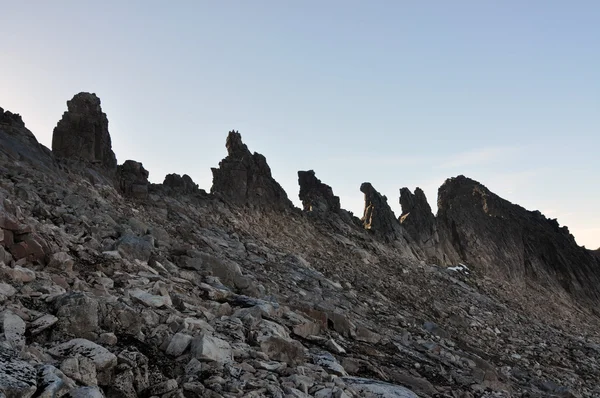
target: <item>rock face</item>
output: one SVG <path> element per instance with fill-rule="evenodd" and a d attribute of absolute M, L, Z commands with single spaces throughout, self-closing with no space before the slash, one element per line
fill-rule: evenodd
<path fill-rule="evenodd" d="M 33 133 L 27 129 L 20 115 L 7 111 L 0 107 L 0 152 L 14 161 L 19 161 L 24 160 L 37 167 L 43 169 L 52 169 L 54 165 L 54 161 L 49 150 L 38 142 Z"/>
<path fill-rule="evenodd" d="M 240 133 L 236 131 L 230 131 L 226 141 L 226 147 L 229 155 L 219 163 L 219 168 L 212 168 L 213 178 L 213 185 L 210 191 L 230 203 L 240 205 L 252 205 L 259 208 L 280 210 L 289 208 L 293 206 L 283 189 L 273 178 L 265 157 L 257 153 L 252 154 L 242 140 Z"/>
<path fill-rule="evenodd" d="M 149 172 L 143 167 L 142 163 L 131 160 L 127 160 L 124 164 L 117 167 L 117 179 L 121 192 L 127 196 L 140 199 L 145 199 L 148 195 L 148 190 L 149 184 L 148 180 Z"/>
<path fill-rule="evenodd" d="M 360 185 L 360 191 L 364 193 L 365 203 L 364 213 L 361 220 L 365 229 L 370 230 L 380 235 L 389 241 L 396 240 L 402 238 L 406 238 L 406 233 L 387 202 L 387 198 L 379 193 L 370 183 L 366 182 Z"/>
<path fill-rule="evenodd" d="M 173 176 L 165 186 L 152 184 L 146 197 L 147 173 L 139 162 L 126 162 L 120 169 L 121 190 L 129 194 L 143 193 L 144 200 L 124 200 L 115 187 L 114 177 L 96 170 L 105 178 L 89 181 L 90 164 L 67 161 L 56 163 L 24 128 L 20 119 L 3 113 L 0 133 L 0 397 L 144 398 L 218 397 L 310 397 L 321 398 L 404 397 L 419 398 L 600 397 L 600 320 L 596 304 L 573 299 L 556 283 L 569 282 L 568 273 L 590 292 L 597 280 L 582 248 L 577 253 L 570 236 L 552 221 L 504 202 L 475 182 L 462 178 L 449 181 L 441 191 L 441 215 L 436 219 L 440 250 L 461 248 L 453 267 L 434 266 L 406 252 L 406 248 L 418 250 L 434 227 L 424 196 L 404 194 L 402 219 L 413 236 L 426 237 L 416 244 L 393 214 L 385 198 L 365 183 L 366 208 L 364 221 L 374 234 L 341 210 L 321 219 L 295 211 L 269 211 L 277 205 L 275 184 L 234 135 L 230 147 L 234 160 L 225 163 L 221 182 L 238 194 L 239 181 L 230 178 L 240 166 L 246 186 L 240 204 L 201 194 L 172 194 L 193 185 Z M 526 291 L 517 289 L 504 278 L 517 265 L 499 263 L 505 259 L 532 258 Z M 311 179 L 307 199 L 337 206 L 328 189 Z M 270 195 L 255 197 L 261 189 Z M 493 269 L 498 277 L 483 274 Z"/>
<path fill-rule="evenodd" d="M 298 171 L 298 181 L 300 188 L 299 197 L 303 204 L 304 210 L 318 213 L 335 212 L 340 212 L 341 209 L 339 197 L 334 195 L 331 187 L 323 183 L 315 176 L 315 172 L 312 170 L 307 171 Z"/>
<path fill-rule="evenodd" d="M 402 225 L 418 246 L 422 249 L 426 261 L 430 263 L 442 265 L 454 265 L 458 258 L 451 245 L 443 245 L 441 242 L 436 219 L 432 212 L 424 192 L 420 188 L 416 188 L 414 194 L 406 187 L 400 190 L 400 202 L 402 209 L 402 213 L 399 220 Z"/>
<path fill-rule="evenodd" d="M 503 199 L 491 192 L 484 185 L 463 176 L 447 179 L 439 190 L 438 205 L 438 226 L 445 231 L 452 245 L 463 261 L 476 267 L 483 267 L 488 274 L 515 280 L 527 278 L 540 284 L 552 286 L 558 283 L 568 292 L 577 297 L 596 300 L 600 299 L 600 261 L 592 255 L 592 252 L 578 246 L 567 227 L 559 227 L 558 221 L 546 218 L 539 212 L 526 210 Z"/>
<path fill-rule="evenodd" d="M 167 174 L 164 180 L 163 186 L 167 187 L 173 192 L 183 194 L 189 194 L 194 193 L 198 191 L 198 185 L 194 183 L 194 182 L 189 175 L 185 174 L 182 177 L 178 174 Z"/>
<path fill-rule="evenodd" d="M 100 99 L 94 94 L 82 92 L 74 96 L 71 100 L 67 102 L 68 110 L 64 113 L 62 118 L 54 129 L 52 141 L 52 151 L 58 157 L 88 161 L 99 165 L 111 172 L 115 172 L 117 165 L 116 157 L 112 149 L 111 139 L 108 128 L 108 120 L 106 114 L 102 112 Z"/>

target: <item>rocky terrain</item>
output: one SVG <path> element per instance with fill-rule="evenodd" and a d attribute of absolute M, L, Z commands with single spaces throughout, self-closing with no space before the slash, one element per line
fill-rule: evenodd
<path fill-rule="evenodd" d="M 319 180 L 313 170 L 298 172 L 302 209 L 295 208 L 274 178 L 264 156 L 249 151 L 238 132 L 230 131 L 226 143 L 227 155 L 213 172 L 214 180 L 209 192 L 198 187 L 188 175 L 167 174 L 163 184 L 148 183 L 149 173 L 139 161 L 128 160 L 117 166 L 108 131 L 108 121 L 95 94 L 79 93 L 70 102 L 54 133 L 52 151 L 39 144 L 19 115 L 0 109 L 0 397 L 228 397 L 453 397 L 600 397 L 600 340 L 597 308 L 600 255 L 577 246 L 566 228 L 536 212 L 529 212 L 500 198 L 479 183 L 462 176 L 447 180 L 440 190 L 436 217 L 421 190 L 400 189 L 401 216 L 397 219 L 386 200 L 369 182 L 358 186 L 365 196 L 365 211 L 361 220 L 341 208 L 332 188 Z"/>

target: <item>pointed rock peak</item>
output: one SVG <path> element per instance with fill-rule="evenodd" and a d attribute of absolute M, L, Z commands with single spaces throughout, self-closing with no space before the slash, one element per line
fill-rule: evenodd
<path fill-rule="evenodd" d="M 235 205 L 251 205 L 266 209 L 276 209 L 280 210 L 294 207 L 284 190 L 272 177 L 270 168 L 264 156 L 258 153 L 251 154 L 247 147 L 242 141 L 240 133 L 236 131 L 230 131 L 226 141 L 228 156 L 219 163 L 219 168 L 212 168 L 213 178 L 213 185 L 210 192 Z"/>
<path fill-rule="evenodd" d="M 0 109 L 0 124 L 17 128 L 24 128 L 25 126 L 21 116 L 18 114 L 13 113 L 9 111 L 5 111 L 1 106 Z"/>
<path fill-rule="evenodd" d="M 198 185 L 194 183 L 194 182 L 189 175 L 185 174 L 182 176 L 174 173 L 166 175 L 163 184 L 165 186 L 176 192 L 186 194 L 193 193 L 198 190 Z"/>
<path fill-rule="evenodd" d="M 80 160 L 97 164 L 109 171 L 114 172 L 117 166 L 116 156 L 112 150 L 111 138 L 108 129 L 108 120 L 106 114 L 102 112 L 100 99 L 95 94 L 82 92 L 74 96 L 67 104 L 68 109 L 63 115 L 54 130 L 52 141 L 52 151 L 57 157 Z"/>
<path fill-rule="evenodd" d="M 360 191 L 364 193 L 365 201 L 364 213 L 361 220 L 365 229 L 371 230 L 382 236 L 387 240 L 394 240 L 404 236 L 404 231 L 395 215 L 387 202 L 387 198 L 379 193 L 370 183 L 366 182 L 360 185 Z"/>
<path fill-rule="evenodd" d="M 415 190 L 414 195 L 409 189 L 405 187 L 400 189 L 400 204 L 402 208 L 402 212 L 401 219 L 405 216 L 412 212 L 418 211 L 421 215 L 430 214 L 433 218 L 430 205 L 429 205 L 425 194 L 423 190 L 418 187 Z"/>
<path fill-rule="evenodd" d="M 228 156 L 234 158 L 241 158 L 246 155 L 250 155 L 251 154 L 247 146 L 243 143 L 241 135 L 238 131 L 233 130 L 228 133 L 226 141 L 226 147 L 228 152 Z"/>
<path fill-rule="evenodd" d="M 315 175 L 315 173 L 312 169 L 307 171 L 298 171 L 298 181 L 300 188 L 299 197 L 303 204 L 303 210 L 321 213 L 330 212 L 339 212 L 341 209 L 339 197 L 334 195 L 332 188 L 328 185 L 323 183 Z"/>
<path fill-rule="evenodd" d="M 440 232 L 444 231 L 464 263 L 475 265 L 482 271 L 490 276 L 510 280 L 532 279 L 536 283 L 541 283 L 548 286 L 560 286 L 570 293 L 581 298 L 600 299 L 600 263 L 588 250 L 578 246 L 567 227 L 560 227 L 556 220 L 546 218 L 538 211 L 529 211 L 498 196 L 478 182 L 463 176 L 447 179 L 440 188 L 438 198 L 439 208 L 437 220 Z"/>

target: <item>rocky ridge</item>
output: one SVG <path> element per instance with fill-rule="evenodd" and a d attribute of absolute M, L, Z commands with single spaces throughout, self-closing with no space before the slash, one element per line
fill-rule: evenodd
<path fill-rule="evenodd" d="M 404 195 L 403 215 L 397 220 L 383 196 L 365 183 L 365 225 L 338 212 L 333 193 L 312 175 L 299 183 L 309 203 L 324 202 L 329 210 L 317 217 L 293 209 L 284 191 L 272 178 L 263 155 L 250 153 L 237 132 L 230 132 L 227 143 L 228 156 L 220 163 L 210 195 L 184 177 L 167 177 L 164 184 L 147 184 L 148 173 L 139 162 L 126 161 L 112 179 L 104 178 L 105 165 L 72 159 L 66 163 L 39 145 L 20 119 L 1 111 L 0 126 L 0 396 L 17 397 L 399 397 L 600 397 L 600 340 L 597 315 L 581 301 L 575 282 L 585 290 L 579 273 L 594 275 L 592 262 L 580 270 L 566 258 L 557 266 L 536 261 L 524 275 L 531 285 L 540 279 L 534 295 L 513 283 L 521 258 L 539 258 L 547 252 L 535 251 L 536 241 L 526 240 L 535 233 L 546 248 L 587 261 L 566 232 L 537 214 L 524 213 L 463 176 L 446 182 L 440 191 L 440 213 L 434 218 L 422 194 Z M 502 227 L 526 242 L 514 249 L 509 241 L 494 240 L 493 228 Z M 523 257 L 503 259 L 498 253 L 510 249 Z M 430 235 L 440 242 L 430 257 Z M 446 254 L 447 268 L 438 263 L 439 253 Z M 573 279 L 561 276 L 566 269 Z"/>

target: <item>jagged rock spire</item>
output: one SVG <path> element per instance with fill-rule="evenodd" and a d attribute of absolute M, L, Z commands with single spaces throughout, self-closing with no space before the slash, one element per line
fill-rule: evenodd
<path fill-rule="evenodd" d="M 315 173 L 312 169 L 307 171 L 298 171 L 298 181 L 300 188 L 299 197 L 303 204 L 304 210 L 322 213 L 329 212 L 338 212 L 341 210 L 339 197 L 334 195 L 332 188 L 328 185 L 323 183 L 315 175 Z"/>
<path fill-rule="evenodd" d="M 286 209 L 294 207 L 284 190 L 273 178 L 265 157 L 258 153 L 252 154 L 243 142 L 239 132 L 233 130 L 227 135 L 226 146 L 229 155 L 219 163 L 219 168 L 212 168 L 213 180 L 212 193 L 233 204 L 240 205 L 251 205 L 266 209 Z"/>
<path fill-rule="evenodd" d="M 387 202 L 387 197 L 381 195 L 370 183 L 366 182 L 360 185 L 360 191 L 364 193 L 365 203 L 364 212 L 361 221 L 363 222 L 364 228 L 372 231 L 382 236 L 387 240 L 395 240 L 406 235 L 404 231 Z"/>
<path fill-rule="evenodd" d="M 99 165 L 109 171 L 114 172 L 117 166 L 116 156 L 112 150 L 111 138 L 108 129 L 108 120 L 106 114 L 102 112 L 100 99 L 93 93 L 80 92 L 67 102 L 68 109 L 63 115 L 54 130 L 52 141 L 52 152 L 58 157 L 88 161 Z"/>

